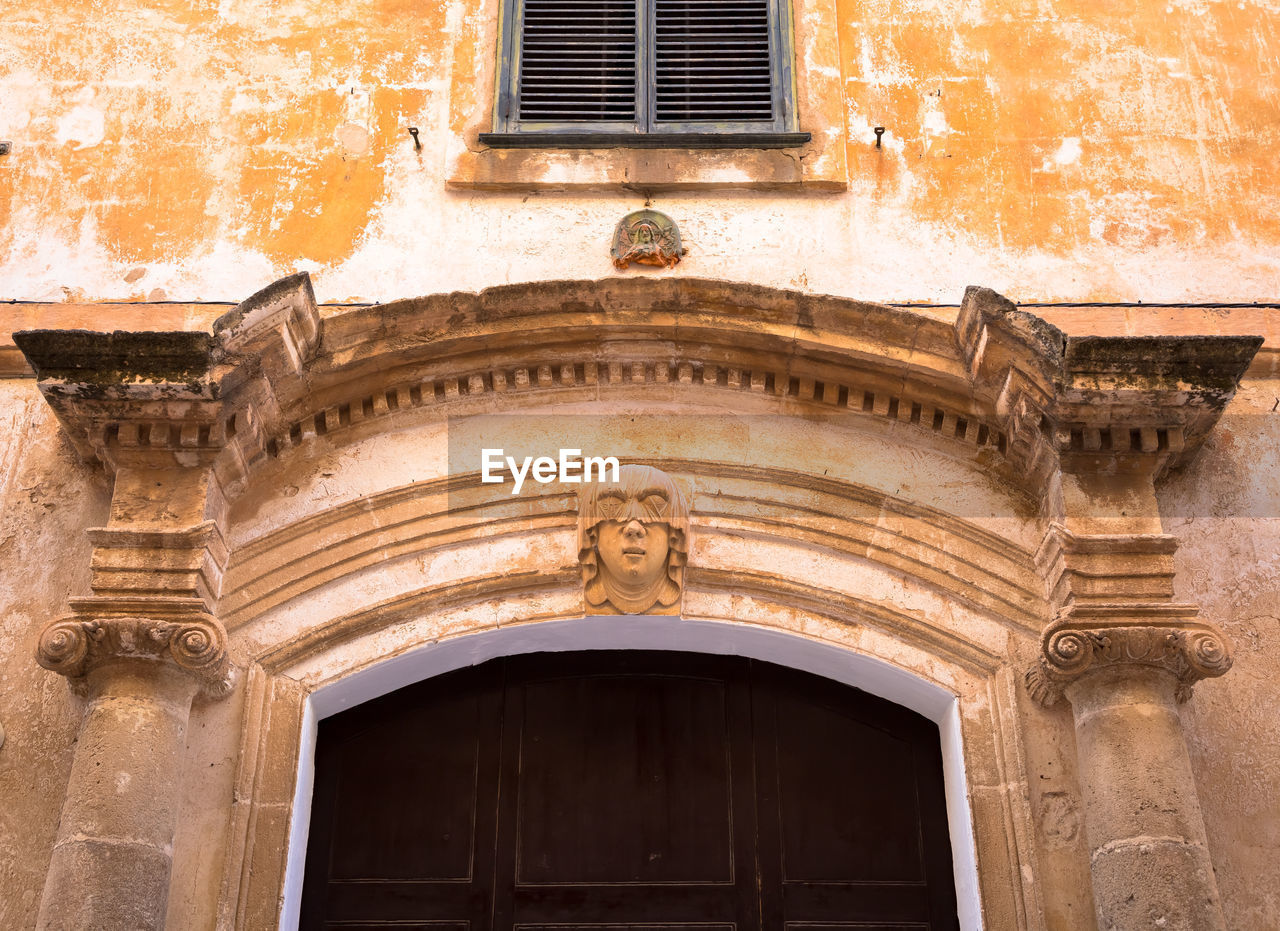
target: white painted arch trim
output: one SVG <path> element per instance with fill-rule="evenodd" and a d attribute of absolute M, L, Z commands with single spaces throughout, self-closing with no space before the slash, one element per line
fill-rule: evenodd
<path fill-rule="evenodd" d="M 512 626 L 453 638 L 386 659 L 320 687 L 309 698 L 305 708 L 280 927 L 292 931 L 298 926 L 314 771 L 317 721 L 419 681 L 500 657 L 530 653 L 590 650 L 663 650 L 739 656 L 786 666 L 858 688 L 914 710 L 938 724 L 940 733 L 946 802 L 960 927 L 965 931 L 980 931 L 982 923 L 974 834 L 967 790 L 958 700 L 947 690 L 873 657 L 784 632 L 723 621 L 688 620 L 666 616 L 599 616 Z"/>

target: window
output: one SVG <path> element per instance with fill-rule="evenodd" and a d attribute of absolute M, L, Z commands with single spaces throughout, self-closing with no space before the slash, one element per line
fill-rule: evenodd
<path fill-rule="evenodd" d="M 809 142 L 809 134 L 796 131 L 789 0 L 504 0 L 496 132 L 481 134 L 480 141 L 492 146 L 537 147 L 671 146 L 676 147 L 785 147 Z"/>

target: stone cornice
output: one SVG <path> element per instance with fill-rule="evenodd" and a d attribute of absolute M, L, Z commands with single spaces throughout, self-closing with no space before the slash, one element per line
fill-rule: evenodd
<path fill-rule="evenodd" d="M 766 404 L 850 413 L 902 422 L 948 444 L 955 443 L 1037 493 L 1056 470 L 1142 469 L 1155 475 L 1190 456 L 1218 418 L 1260 344 L 1261 337 L 1071 337 L 987 289 L 970 288 L 954 325 L 939 317 L 881 305 L 698 279 L 608 279 L 598 282 L 545 282 L 395 302 L 321 319 L 306 274 L 281 279 L 218 319 L 211 334 L 24 331 L 14 336 L 38 376 L 40 388 L 81 453 L 108 466 L 214 466 L 230 495 L 245 487 L 255 465 L 311 440 L 376 420 L 443 405 L 453 414 L 486 411 L 533 393 L 552 392 L 576 402 L 609 390 L 739 391 L 737 406 Z"/>
<path fill-rule="evenodd" d="M 1157 476 L 1189 459 L 1213 428 L 1263 342 L 1263 336 L 1070 336 L 986 288 L 969 288 L 955 326 L 962 354 L 977 393 L 993 397 L 1014 467 L 1034 477 L 1038 486 L 1051 472 L 1142 471 Z"/>
<path fill-rule="evenodd" d="M 1057 703 L 1071 684 L 1100 669 L 1130 666 L 1154 667 L 1167 671 L 1177 679 L 1176 696 L 1179 701 L 1187 701 L 1196 682 L 1203 678 L 1221 676 L 1231 668 L 1232 658 L 1227 638 L 1215 625 L 1197 620 L 1194 606 L 1168 604 L 1075 607 L 1064 612 L 1042 634 L 1039 660 L 1024 675 L 1030 696 L 1047 707 Z"/>
<path fill-rule="evenodd" d="M 304 273 L 277 281 L 218 319 L 211 334 L 190 332 L 132 332 L 96 333 L 85 331 L 33 330 L 14 333 L 14 340 L 36 373 L 40 389 L 82 455 L 114 469 L 122 465 L 146 467 L 207 466 L 221 458 L 246 475 L 248 462 L 261 455 L 261 421 L 305 391 L 304 368 L 312 360 L 319 337 L 319 317 L 309 279 Z"/>
<path fill-rule="evenodd" d="M 235 679 L 224 628 L 217 619 L 201 610 L 201 601 L 193 599 L 138 599 L 126 601 L 92 597 L 72 600 L 74 614 L 49 624 L 41 634 L 35 656 L 42 667 L 66 676 L 74 689 L 83 690 L 86 675 L 99 666 L 112 662 L 171 663 L 194 679 L 205 697 L 219 698 L 231 693 Z"/>

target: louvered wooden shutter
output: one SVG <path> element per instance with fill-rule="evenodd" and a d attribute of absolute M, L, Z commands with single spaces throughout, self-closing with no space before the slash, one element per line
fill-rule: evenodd
<path fill-rule="evenodd" d="M 481 144 L 505 147 L 602 147 L 785 148 L 804 144 L 811 137 L 797 129 L 792 63 L 789 0 L 503 0 L 502 70 L 494 132 L 479 134 Z"/>
<path fill-rule="evenodd" d="M 524 0 L 518 93 L 520 119 L 525 122 L 559 123 L 636 121 L 637 0 Z"/>
<path fill-rule="evenodd" d="M 771 121 L 774 117 L 773 78 L 770 48 L 769 0 L 651 0 L 654 4 L 654 115 L 658 123 Z"/>

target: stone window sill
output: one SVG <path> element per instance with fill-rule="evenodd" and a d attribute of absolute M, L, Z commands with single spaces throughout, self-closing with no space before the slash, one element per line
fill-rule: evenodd
<path fill-rule="evenodd" d="M 479 134 L 478 140 L 481 144 L 496 148 L 558 149 L 597 148 L 744 149 L 771 149 L 799 147 L 811 142 L 811 134 L 807 132 L 671 133 L 661 132 L 645 133 L 557 132 L 491 132 Z"/>
<path fill-rule="evenodd" d="M 695 149 L 686 144 L 681 147 L 648 148 L 632 146 L 557 148 L 547 146 L 506 148 L 480 144 L 465 149 L 456 156 L 446 184 L 453 189 L 504 191 L 626 191 L 663 192 L 699 190 L 750 190 L 834 192 L 846 189 L 843 160 L 821 158 L 812 142 L 785 148 L 744 147 Z"/>

